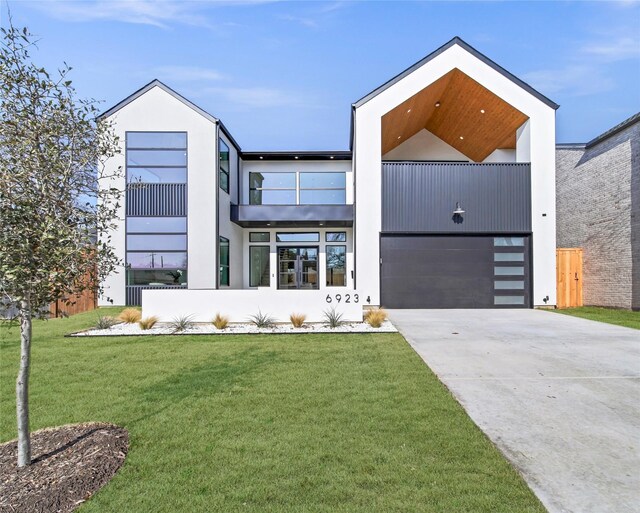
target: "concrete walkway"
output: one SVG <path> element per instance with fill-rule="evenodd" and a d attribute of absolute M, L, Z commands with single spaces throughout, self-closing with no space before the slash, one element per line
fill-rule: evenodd
<path fill-rule="evenodd" d="M 523 474 L 527 482 L 551 513 L 628 513 L 640 511 L 640 331 L 538 310 L 391 310 L 390 317 L 416 351 L 451 391 L 475 422 Z"/>

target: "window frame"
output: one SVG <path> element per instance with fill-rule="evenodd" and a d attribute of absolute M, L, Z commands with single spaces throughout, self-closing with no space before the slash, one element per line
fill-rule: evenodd
<path fill-rule="evenodd" d="M 325 279 L 326 287 L 347 287 L 347 248 L 346 244 L 332 244 L 325 246 Z M 329 264 L 328 252 L 334 248 L 342 248 L 344 252 L 344 284 L 340 285 L 330 284 L 329 281 L 329 269 L 330 271 Z"/>
<path fill-rule="evenodd" d="M 254 205 L 346 205 L 346 183 L 347 173 L 339 171 L 328 171 L 324 172 L 314 171 L 298 171 L 250 171 L 248 176 L 249 184 L 249 204 Z M 289 187 L 256 187 L 252 186 L 252 174 L 268 175 L 286 174 L 295 176 L 295 186 Z M 303 176 L 311 174 L 334 174 L 343 175 L 345 184 L 344 187 L 302 187 Z M 287 191 L 295 193 L 295 202 L 291 203 L 258 203 L 254 202 L 252 193 L 257 191 Z M 331 203 L 303 202 L 301 200 L 302 194 L 310 191 L 342 191 L 344 195 L 344 201 Z"/>
<path fill-rule="evenodd" d="M 218 179 L 219 184 L 219 188 L 228 194 L 230 189 L 230 170 L 231 164 L 230 153 L 230 148 L 223 139 L 219 136 L 218 145 L 219 176 Z M 228 169 L 225 170 L 222 165 L 222 149 L 223 145 L 226 149 L 226 152 L 228 157 L 226 162 Z M 224 187 L 222 178 L 224 175 L 226 178 L 226 188 Z"/>
<path fill-rule="evenodd" d="M 230 286 L 230 243 L 228 238 L 219 235 L 218 251 L 219 269 L 219 286 Z M 228 263 L 224 264 L 221 257 L 222 253 L 221 249 L 224 243 L 226 244 L 227 250 L 227 262 Z M 223 268 L 226 268 L 227 273 L 226 274 L 226 283 L 223 283 Z"/>
<path fill-rule="evenodd" d="M 271 280 L 270 255 L 270 246 L 265 244 L 263 245 L 249 245 L 249 287 L 270 287 L 271 285 L 270 278 Z M 253 272 L 252 257 L 253 251 L 258 249 L 265 251 L 266 248 L 267 260 L 267 265 L 269 271 L 267 275 L 267 281 L 266 285 L 264 284 L 253 285 Z"/>
<path fill-rule="evenodd" d="M 125 131 L 125 184 L 135 184 L 139 183 L 146 184 L 187 184 L 188 178 L 188 160 L 189 156 L 188 147 L 188 131 Z M 129 164 L 128 150 L 139 151 L 185 151 L 185 165 L 148 165 Z M 185 138 L 185 148 L 169 148 L 152 146 L 148 147 L 129 146 L 129 134 L 137 134 L 139 133 L 154 134 L 175 133 L 184 134 Z M 147 182 L 140 180 L 131 180 L 129 169 L 155 169 L 159 171 L 163 169 L 184 170 L 185 181 L 169 181 Z"/>
<path fill-rule="evenodd" d="M 326 231 L 325 234 L 325 242 L 328 243 L 346 243 L 347 241 L 347 235 L 346 231 Z M 344 236 L 345 237 L 339 239 L 333 240 L 329 240 L 329 235 L 331 234 L 339 234 Z"/>
<path fill-rule="evenodd" d="M 268 232 L 250 232 L 249 235 L 249 242 L 252 243 L 270 243 L 270 237 L 271 233 L 267 231 Z M 253 235 L 264 235 L 266 234 L 268 239 L 264 240 L 253 240 Z"/>
<path fill-rule="evenodd" d="M 320 233 L 315 231 L 310 231 L 308 232 L 276 232 L 275 242 L 280 243 L 303 244 L 316 243 L 320 243 Z M 316 235 L 318 238 L 311 240 L 306 240 L 302 239 L 298 240 L 279 240 L 280 235 Z"/>

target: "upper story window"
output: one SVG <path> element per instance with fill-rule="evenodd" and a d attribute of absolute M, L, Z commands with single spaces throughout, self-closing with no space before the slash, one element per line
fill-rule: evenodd
<path fill-rule="evenodd" d="M 228 193 L 229 191 L 230 158 L 230 153 L 229 148 L 223 140 L 219 138 L 219 185 L 222 190 Z"/>
<path fill-rule="evenodd" d="M 249 202 L 253 205 L 333 205 L 346 203 L 346 173 L 322 172 L 274 172 L 260 173 L 254 172 L 249 174 Z"/>
<path fill-rule="evenodd" d="M 187 175 L 187 132 L 126 132 L 126 149 L 127 181 L 133 183 L 186 183 Z"/>

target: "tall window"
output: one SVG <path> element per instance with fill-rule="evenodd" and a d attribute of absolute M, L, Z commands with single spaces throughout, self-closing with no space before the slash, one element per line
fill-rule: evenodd
<path fill-rule="evenodd" d="M 172 187 L 164 184 L 185 184 L 187 179 L 187 132 L 126 132 L 126 160 L 127 182 L 133 184 L 149 184 L 146 188 L 132 190 L 148 194 L 138 203 L 133 216 L 131 211 L 133 196 L 127 195 L 126 240 L 126 285 L 161 286 L 187 286 L 187 219 L 183 212 L 170 214 L 166 202 L 165 196 L 154 194 L 157 188 Z"/>
<path fill-rule="evenodd" d="M 186 183 L 187 175 L 187 132 L 126 132 L 126 148 L 127 182 L 132 183 Z"/>
<path fill-rule="evenodd" d="M 346 286 L 346 246 L 326 246 L 326 286 Z"/>
<path fill-rule="evenodd" d="M 229 191 L 230 158 L 229 148 L 223 140 L 219 138 L 219 185 L 222 190 L 228 193 Z"/>
<path fill-rule="evenodd" d="M 254 172 L 249 174 L 250 204 L 255 205 L 333 205 L 346 203 L 346 173 L 336 172 L 272 172 L 260 173 Z"/>
<path fill-rule="evenodd" d="M 219 261 L 220 265 L 219 272 L 219 280 L 221 286 L 229 286 L 229 240 L 223 237 L 219 237 Z"/>
<path fill-rule="evenodd" d="M 270 255 L 269 246 L 250 246 L 250 287 L 266 287 L 270 286 Z"/>

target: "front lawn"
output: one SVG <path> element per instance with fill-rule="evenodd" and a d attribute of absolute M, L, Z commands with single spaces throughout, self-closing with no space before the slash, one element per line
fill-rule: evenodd
<path fill-rule="evenodd" d="M 64 319 L 35 322 L 31 390 L 32 429 L 88 421 L 113 422 L 130 430 L 130 450 L 123 468 L 105 488 L 80 508 L 82 512 L 368 512 L 545 512 L 543 508 L 519 476 L 398 334 L 267 335 L 94 338 L 63 338 L 62 334 L 88 327 L 96 321 L 96 311 Z M 14 386 L 19 354 L 18 329 L 0 328 L 0 440 L 15 439 Z"/>
<path fill-rule="evenodd" d="M 574 308 L 554 310 L 555 312 L 607 323 L 631 328 L 640 329 L 640 312 L 600 307 L 579 307 Z"/>

